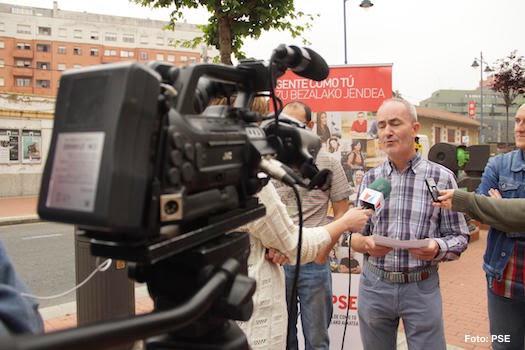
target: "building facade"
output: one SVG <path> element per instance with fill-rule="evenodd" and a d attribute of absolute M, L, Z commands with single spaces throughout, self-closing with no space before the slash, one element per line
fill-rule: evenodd
<path fill-rule="evenodd" d="M 164 61 L 178 66 L 201 61 L 217 50 L 207 47 L 192 49 L 176 49 L 176 41 L 192 39 L 202 34 L 196 25 L 185 23 L 177 24 L 173 32 L 163 29 L 169 22 L 162 21 L 67 11 L 60 10 L 55 0 L 53 9 L 47 9 L 7 4 L 0 4 L 0 92 L 8 92 L 49 96 L 56 96 L 60 76 L 64 70 L 99 64 L 130 60 L 142 62 L 153 61 Z"/>
<path fill-rule="evenodd" d="M 38 195 L 41 178 L 49 147 L 53 125 L 55 99 L 61 74 L 66 70 L 119 61 L 163 61 L 178 66 L 207 60 L 208 55 L 217 56 L 217 50 L 206 47 L 194 49 L 177 49 L 174 44 L 178 40 L 188 40 L 201 35 L 201 31 L 195 25 L 184 23 L 177 24 L 173 32 L 163 29 L 169 22 L 59 10 L 56 0 L 52 9 L 39 8 L 0 3 L 0 197 Z"/>
<path fill-rule="evenodd" d="M 469 116 L 481 122 L 481 92 L 479 88 L 475 90 L 438 90 L 432 93 L 431 97 L 420 102 L 420 106 L 428 108 L 460 114 L 465 116 Z M 484 139 L 481 143 L 502 143 L 507 142 L 507 121 L 505 104 L 500 94 L 484 86 L 483 91 L 483 118 L 482 135 Z M 518 97 L 509 109 L 508 134 L 508 143 L 514 143 L 514 116 L 518 107 L 525 102 L 525 97 Z"/>

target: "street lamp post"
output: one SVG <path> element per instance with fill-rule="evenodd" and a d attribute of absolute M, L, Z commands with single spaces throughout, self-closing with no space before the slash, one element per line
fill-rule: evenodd
<path fill-rule="evenodd" d="M 471 67 L 475 68 L 480 67 L 480 127 L 479 134 L 478 138 L 479 138 L 478 142 L 481 144 L 485 143 L 484 136 L 485 136 L 483 132 L 483 71 L 488 72 L 492 72 L 492 70 L 487 63 L 483 60 L 483 56 L 482 52 L 480 52 L 479 63 L 478 65 L 478 58 L 475 58 L 473 63 L 472 63 Z M 483 70 L 483 65 L 485 62 L 486 66 L 485 70 Z"/>
<path fill-rule="evenodd" d="M 347 37 L 346 16 L 346 1 L 348 0 L 343 0 L 343 12 L 344 32 L 344 63 L 347 64 Z M 372 7 L 373 3 L 369 0 L 362 0 L 360 5 L 359 6 L 366 9 Z"/>

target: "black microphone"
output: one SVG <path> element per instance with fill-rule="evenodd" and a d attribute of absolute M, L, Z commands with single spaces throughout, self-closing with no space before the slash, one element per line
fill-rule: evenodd
<path fill-rule="evenodd" d="M 318 54 L 314 51 L 306 47 L 302 48 L 295 46 L 287 46 L 281 43 L 274 51 L 273 58 L 285 64 L 297 74 L 303 77 L 317 81 L 321 81 L 327 78 L 329 73 L 329 67 L 325 60 Z"/>

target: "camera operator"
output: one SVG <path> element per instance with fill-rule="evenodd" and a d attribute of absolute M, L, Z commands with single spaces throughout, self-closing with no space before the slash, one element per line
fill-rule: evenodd
<path fill-rule="evenodd" d="M 240 326 L 247 336 L 250 346 L 255 349 L 286 349 L 287 313 L 285 295 L 285 288 L 284 269 L 278 265 L 265 259 L 266 247 L 273 248 L 284 254 L 289 261 L 296 261 L 298 228 L 294 224 L 273 185 L 269 182 L 258 194 L 259 201 L 266 206 L 266 216 L 242 227 L 239 231 L 247 231 L 250 235 L 250 255 L 248 259 L 248 274 L 257 281 L 257 288 L 253 297 L 254 309 L 251 319 L 246 322 L 239 322 Z M 363 228 L 372 212 L 364 209 L 352 208 L 345 213 L 342 217 L 322 227 L 304 228 L 301 255 L 301 263 L 313 262 L 318 256 L 324 254 L 324 249 L 327 245 L 334 244 L 345 231 L 358 231 Z"/>

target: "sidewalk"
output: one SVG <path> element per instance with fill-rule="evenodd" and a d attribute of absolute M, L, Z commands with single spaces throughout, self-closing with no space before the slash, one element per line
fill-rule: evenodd
<path fill-rule="evenodd" d="M 39 218 L 37 214 L 37 210 L 38 196 L 29 196 L 27 197 L 14 197 L 0 198 L 0 225 L 6 225 L 39 221 Z"/>
<path fill-rule="evenodd" d="M 464 341 L 466 336 L 490 337 L 487 310 L 487 305 L 485 277 L 481 267 L 484 250 L 486 245 L 487 231 L 483 229 L 479 235 L 479 239 L 470 243 L 468 248 L 458 261 L 444 263 L 440 264 L 440 281 L 443 301 L 445 332 L 449 349 L 490 349 L 490 343 L 473 343 Z M 0 199 L 0 225 L 26 222 L 38 220 L 36 213 L 37 197 L 17 197 L 6 199 Z M 76 326 L 76 307 L 74 302 L 62 305 L 41 309 L 42 314 L 45 320 L 45 328 L 46 332 L 59 330 Z M 146 313 L 152 310 L 153 303 L 145 291 L 138 288 L 136 292 L 136 314 Z M 406 342 L 401 332 L 398 341 L 398 349 L 406 349 Z"/>

